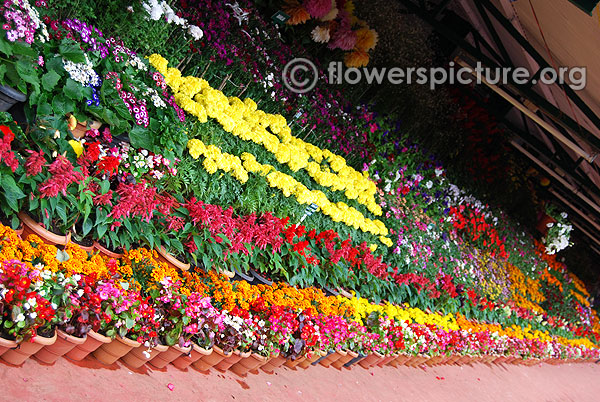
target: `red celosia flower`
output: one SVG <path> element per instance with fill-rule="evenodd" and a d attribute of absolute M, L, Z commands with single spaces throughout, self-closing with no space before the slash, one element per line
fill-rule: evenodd
<path fill-rule="evenodd" d="M 42 169 L 46 162 L 45 158 L 43 157 L 44 153 L 41 149 L 38 153 L 32 150 L 26 150 L 31 155 L 27 159 L 25 164 L 27 176 L 32 176 L 37 175 L 42 172 Z"/>
<path fill-rule="evenodd" d="M 58 155 L 57 159 L 51 164 L 48 170 L 50 177 L 45 182 L 40 185 L 39 189 L 43 197 L 55 197 L 60 193 L 66 196 L 66 190 L 69 185 L 73 183 L 77 183 L 83 180 L 84 178 L 81 172 L 75 171 L 73 166 L 70 161 L 61 155 Z"/>

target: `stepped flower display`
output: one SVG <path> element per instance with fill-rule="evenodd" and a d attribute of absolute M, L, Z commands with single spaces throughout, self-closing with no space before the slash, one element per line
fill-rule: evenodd
<path fill-rule="evenodd" d="M 248 2 L 237 3 L 244 14 L 203 1 L 167 3 L 148 1 L 114 13 L 119 26 L 76 5 L 66 20 L 60 5 L 18 0 L 2 4 L 6 27 L 0 39 L 0 53 L 11 60 L 0 80 L 29 94 L 20 115 L 0 114 L 0 193 L 3 337 L 15 342 L 52 337 L 54 329 L 79 338 L 98 336 L 144 346 L 148 360 L 170 347 L 222 350 L 225 367 L 228 353 L 284 358 L 299 364 L 325 352 L 331 360 L 349 351 L 364 354 L 424 358 L 501 356 L 562 359 L 597 357 L 600 326 L 585 285 L 554 255 L 569 242 L 570 227 L 561 215 L 540 244 L 509 216 L 452 184 L 442 164 L 396 131 L 398 125 L 362 106 L 350 108 L 325 86 L 301 99 L 286 91 L 278 81 L 278 68 L 302 47 L 282 45 L 276 32 Z M 374 41 L 367 32 L 342 26 L 342 32 L 330 32 L 329 45 L 357 52 Z M 313 18 L 325 12 L 324 2 L 302 5 Z M 225 279 L 220 273 L 260 279 L 263 285 Z M 305 216 L 306 207 L 314 204 L 315 214 Z M 21 229 L 25 230 L 20 238 L 8 228 Z M 199 357 L 188 364 L 209 364 Z"/>

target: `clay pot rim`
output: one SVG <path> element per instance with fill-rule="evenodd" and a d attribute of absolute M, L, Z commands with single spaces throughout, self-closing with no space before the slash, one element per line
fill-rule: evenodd
<path fill-rule="evenodd" d="M 183 354 L 188 354 L 191 350 L 193 346 L 193 344 L 190 344 L 190 345 L 186 347 L 182 347 L 177 344 L 173 345 L 171 345 L 170 348 L 172 348 L 177 351 L 182 353 Z"/>
<path fill-rule="evenodd" d="M 54 344 L 57 338 L 57 332 L 58 331 L 54 330 L 54 335 L 51 337 L 44 337 L 40 335 L 36 335 L 33 339 L 33 342 L 47 346 Z M 24 342 L 28 342 L 32 340 L 25 340 L 27 341 L 22 341 Z"/>
<path fill-rule="evenodd" d="M 17 346 L 19 344 L 14 340 L 8 339 L 0 336 L 0 345 L 5 347 L 12 348 Z"/>
<path fill-rule="evenodd" d="M 165 246 L 160 246 L 157 250 L 156 248 L 157 253 L 162 257 L 169 263 L 182 270 L 187 271 L 189 270 L 191 264 L 183 262 L 179 260 L 167 251 L 164 247 Z"/>
<path fill-rule="evenodd" d="M 64 235 L 56 234 L 48 230 L 43 227 L 36 221 L 25 211 L 20 211 L 17 215 L 23 225 L 29 228 L 38 236 L 48 240 L 50 242 L 56 244 L 64 245 L 68 244 L 70 240 L 71 234 L 70 232 Z"/>
<path fill-rule="evenodd" d="M 225 353 L 221 348 L 216 345 L 213 345 L 213 352 L 215 352 L 225 357 L 230 357 L 233 353 L 235 351 L 230 351 L 229 353 Z"/>
<path fill-rule="evenodd" d="M 166 351 L 170 348 L 169 347 L 168 345 L 163 345 L 159 344 L 152 347 L 151 351 L 165 352 Z"/>
<path fill-rule="evenodd" d="M 211 354 L 213 351 L 214 344 L 213 347 L 206 349 L 199 345 L 195 343 L 192 343 L 191 348 L 192 346 L 193 350 L 199 353 L 206 355 Z M 206 352 L 208 353 L 203 353 Z"/>
<path fill-rule="evenodd" d="M 261 355 L 256 352 L 252 351 L 250 356 L 260 361 L 264 361 L 265 362 L 274 356 L 266 357 Z"/>
<path fill-rule="evenodd" d="M 118 341 L 119 341 L 128 346 L 135 347 L 133 348 L 142 346 L 142 344 L 137 341 L 133 340 L 130 339 L 126 337 L 124 338 L 120 336 L 118 336 L 114 339 Z"/>
<path fill-rule="evenodd" d="M 115 258 L 115 259 L 123 257 L 125 255 L 122 253 L 117 253 L 109 250 L 105 247 L 101 245 L 98 241 L 94 241 L 94 248 L 101 252 L 101 253 L 105 254 L 111 258 Z"/>
<path fill-rule="evenodd" d="M 87 334 L 83 337 L 79 337 L 72 335 L 68 334 L 60 329 L 57 329 L 56 332 L 57 332 L 57 336 L 61 338 L 62 339 L 74 344 L 79 345 L 84 344 L 87 339 Z"/>
<path fill-rule="evenodd" d="M 93 330 L 90 330 L 87 334 L 86 336 L 89 336 L 94 339 L 102 343 L 106 344 L 112 342 L 113 339 L 97 332 Z"/>

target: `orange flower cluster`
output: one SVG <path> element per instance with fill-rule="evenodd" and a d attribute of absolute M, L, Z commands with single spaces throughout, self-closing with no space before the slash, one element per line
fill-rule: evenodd
<path fill-rule="evenodd" d="M 346 298 L 339 296 L 325 296 L 321 290 L 314 288 L 298 289 L 283 283 L 275 283 L 269 286 L 265 285 L 252 285 L 244 281 L 229 282 L 224 276 L 212 271 L 208 273 L 197 273 L 187 272 L 183 273 L 183 285 L 190 291 L 196 291 L 211 297 L 216 304 L 220 305 L 223 309 L 230 310 L 236 307 L 247 310 L 253 302 L 261 297 L 266 306 L 274 306 L 289 307 L 295 310 L 307 310 L 312 314 L 338 315 L 348 317 L 354 315 L 354 309 Z"/>
<path fill-rule="evenodd" d="M 509 274 L 511 284 L 512 298 L 515 302 L 516 306 L 524 308 L 540 313 L 545 312 L 538 304 L 546 300 L 544 295 L 540 292 L 540 286 L 539 282 L 531 278 L 526 277 L 521 270 L 515 267 L 511 264 L 507 262 L 506 267 Z"/>
<path fill-rule="evenodd" d="M 561 282 L 549 272 L 550 271 L 546 268 L 541 274 L 541 278 L 550 284 L 554 285 L 554 286 L 558 287 L 561 293 L 563 292 L 563 286 Z"/>
<path fill-rule="evenodd" d="M 46 244 L 36 235 L 31 234 L 24 240 L 18 237 L 14 231 L 8 227 L 0 225 L 0 261 L 15 259 L 24 262 L 32 270 L 42 267 L 53 272 L 61 270 L 69 274 L 79 274 L 94 275 L 99 279 L 109 277 L 109 271 L 103 259 L 98 255 L 89 255 L 77 245 L 71 243 L 65 246 L 64 250 L 60 251 L 54 246 Z"/>

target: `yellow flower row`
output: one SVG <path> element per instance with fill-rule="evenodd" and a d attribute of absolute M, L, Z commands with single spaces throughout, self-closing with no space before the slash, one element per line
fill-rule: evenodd
<path fill-rule="evenodd" d="M 236 97 L 226 97 L 222 92 L 211 87 L 206 80 L 191 76 L 182 77 L 179 70 L 168 66 L 168 61 L 158 54 L 154 54 L 149 57 L 150 63 L 165 76 L 165 80 L 173 92 L 177 104 L 187 112 L 197 117 L 200 122 L 206 122 L 209 117 L 216 119 L 226 131 L 245 141 L 252 141 L 263 146 L 276 157 L 278 162 L 287 165 L 294 173 L 303 168 L 319 184 L 334 191 L 344 191 L 345 196 L 366 206 L 369 211 L 377 216 L 382 215 L 382 210 L 375 200 L 377 189 L 375 183 L 368 178 L 367 172 L 360 173 L 347 165 L 344 158 L 293 136 L 285 118 L 280 115 L 269 114 L 257 109 L 256 103 L 248 97 L 243 101 Z M 328 161 L 329 167 L 322 167 L 321 164 Z"/>
<path fill-rule="evenodd" d="M 341 222 L 347 225 L 371 234 L 380 236 L 379 240 L 389 248 L 393 243 L 387 236 L 388 232 L 382 221 L 366 218 L 358 211 L 342 202 L 334 203 L 330 202 L 325 194 L 318 190 L 310 190 L 291 176 L 278 171 L 273 166 L 259 163 L 251 153 L 243 153 L 241 158 L 227 153 L 222 153 L 220 149 L 213 145 L 206 146 L 203 142 L 197 139 L 191 139 L 187 144 L 190 154 L 195 159 L 204 156 L 203 166 L 210 174 L 214 174 L 219 169 L 229 173 L 242 183 L 248 181 L 248 171 L 265 177 L 270 187 L 280 189 L 286 197 L 294 196 L 299 203 L 304 204 L 314 203 L 320 208 L 322 212 L 336 222 Z"/>
<path fill-rule="evenodd" d="M 458 330 L 459 328 L 455 318 L 452 314 L 443 315 L 436 313 L 428 313 L 416 308 L 411 308 L 407 306 L 400 306 L 394 305 L 388 302 L 384 304 L 372 304 L 367 299 L 355 297 L 349 300 L 355 314 L 354 319 L 363 325 L 363 319 L 367 318 L 372 312 L 377 312 L 384 316 L 401 321 L 405 321 L 409 323 L 415 322 L 419 324 L 432 325 L 448 330 Z"/>

